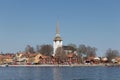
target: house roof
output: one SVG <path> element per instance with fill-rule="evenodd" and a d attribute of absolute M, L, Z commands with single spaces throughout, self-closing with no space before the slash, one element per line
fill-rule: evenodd
<path fill-rule="evenodd" d="M 76 49 L 74 47 L 70 46 L 63 46 L 64 51 L 65 50 L 69 50 L 76 51 Z"/>
<path fill-rule="evenodd" d="M 71 58 L 72 57 L 77 56 L 73 53 L 69 53 L 71 54 L 67 54 L 67 57 Z"/>
<path fill-rule="evenodd" d="M 38 54 L 34 53 L 29 53 L 23 52 L 18 54 L 22 55 L 19 57 L 24 57 L 29 58 L 27 57 L 31 58 L 29 57 L 34 57 Z"/>

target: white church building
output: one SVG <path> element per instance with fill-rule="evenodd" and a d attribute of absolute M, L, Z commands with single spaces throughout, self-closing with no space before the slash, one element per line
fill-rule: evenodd
<path fill-rule="evenodd" d="M 58 47 L 62 47 L 62 41 L 63 43 L 61 36 L 60 38 L 60 34 L 59 25 L 57 21 L 56 28 L 56 35 L 53 41 L 53 56 L 55 56 L 56 51 Z"/>

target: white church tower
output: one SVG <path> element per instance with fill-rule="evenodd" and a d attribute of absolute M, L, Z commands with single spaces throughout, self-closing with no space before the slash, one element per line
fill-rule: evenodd
<path fill-rule="evenodd" d="M 62 47 L 62 38 L 60 37 L 59 24 L 57 21 L 56 28 L 56 35 L 53 41 L 53 50 L 54 48 L 53 56 L 55 56 L 56 51 L 58 47 Z"/>

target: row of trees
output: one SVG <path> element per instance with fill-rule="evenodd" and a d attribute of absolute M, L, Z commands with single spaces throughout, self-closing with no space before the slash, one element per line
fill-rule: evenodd
<path fill-rule="evenodd" d="M 95 47 L 87 46 L 83 44 L 80 44 L 78 47 L 74 44 L 69 44 L 67 45 L 73 47 L 76 51 L 76 52 L 80 58 L 84 57 L 88 57 L 95 56 L 97 55 L 96 50 L 97 52 L 97 48 Z M 36 53 L 40 53 L 47 56 L 51 56 L 53 53 L 53 46 L 49 44 L 44 44 L 42 45 L 37 45 L 36 48 L 33 47 L 29 45 L 26 46 L 25 51 L 25 52 Z M 119 51 L 117 50 L 108 49 L 107 51 L 106 49 L 106 52 L 104 56 L 105 57 L 107 57 L 110 62 L 112 60 L 110 59 L 116 58 L 114 57 L 120 56 Z M 63 49 L 64 48 L 58 48 L 56 52 L 56 55 L 55 56 L 60 58 L 61 59 L 65 58 L 65 53 Z"/>
<path fill-rule="evenodd" d="M 97 48 L 95 47 L 87 46 L 83 44 L 79 45 L 78 48 L 77 47 L 75 44 L 68 44 L 71 46 L 77 49 L 77 50 L 78 55 L 80 55 L 82 57 L 86 56 L 84 57 L 96 56 L 97 55 L 96 50 L 97 52 Z M 119 51 L 118 50 L 114 50 L 110 48 L 107 50 L 106 50 L 105 54 L 102 56 L 107 57 L 109 62 L 116 57 L 119 57 L 120 55 Z"/>
<path fill-rule="evenodd" d="M 35 53 L 39 53 L 50 56 L 51 55 L 53 54 L 53 46 L 49 44 L 44 44 L 42 45 L 37 45 L 36 48 L 33 47 L 29 45 L 26 46 L 25 51 L 26 52 Z M 79 55 L 83 56 L 83 55 L 88 57 L 91 56 L 96 56 L 96 50 L 98 49 L 94 48 L 96 47 L 86 46 L 82 44 L 81 46 L 80 44 L 78 48 L 75 44 L 70 44 L 67 46 L 70 46 L 74 48 L 77 52 Z M 56 53 L 60 53 L 61 50 L 63 54 L 63 49 L 62 51 L 60 47 Z"/>
<path fill-rule="evenodd" d="M 25 48 L 25 52 L 36 53 L 40 53 L 44 55 L 49 56 L 53 54 L 53 46 L 49 44 L 45 44 L 43 45 L 37 45 L 36 48 L 32 47 L 33 46 L 27 45 Z"/>

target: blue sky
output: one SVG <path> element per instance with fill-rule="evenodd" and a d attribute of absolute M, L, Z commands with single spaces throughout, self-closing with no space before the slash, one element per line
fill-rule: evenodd
<path fill-rule="evenodd" d="M 0 51 L 5 53 L 8 52 L 12 52 L 23 51 L 27 44 L 34 46 L 32 47 L 34 47 L 38 44 L 51 44 L 53 43 L 53 39 L 55 35 L 55 31 L 57 18 L 58 18 L 60 26 L 61 37 L 63 38 L 63 44 L 66 45 L 70 43 L 73 43 L 78 45 L 81 44 L 89 45 L 98 49 L 97 52 L 98 55 L 104 55 L 105 51 L 109 48 L 115 49 L 120 51 L 120 35 L 119 37 L 120 31 L 120 1 L 118 0 L 0 0 Z"/>

